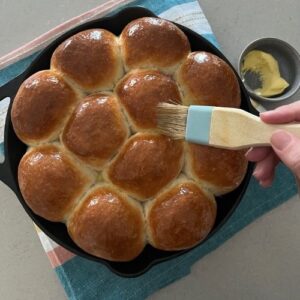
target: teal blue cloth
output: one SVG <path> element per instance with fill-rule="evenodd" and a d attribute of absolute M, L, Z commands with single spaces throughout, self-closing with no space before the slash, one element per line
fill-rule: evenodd
<path fill-rule="evenodd" d="M 284 166 L 280 165 L 278 168 L 276 177 L 273 186 L 267 189 L 262 189 L 253 178 L 241 203 L 228 222 L 211 238 L 206 243 L 175 259 L 160 264 L 155 266 L 143 275 L 137 278 L 122 278 L 112 273 L 104 266 L 79 257 L 75 257 L 55 269 L 55 270 L 70 300 L 94 300 L 104 299 L 108 300 L 127 299 L 143 299 L 150 295 L 159 289 L 189 274 L 192 265 L 204 256 L 215 249 L 247 225 L 265 213 L 281 204 L 297 193 L 297 189 L 293 176 Z M 0 86 L 13 78 L 22 72 L 30 63 L 38 53 L 36 53 L 0 71 Z M 183 3 L 194 2 L 194 0 L 176 0 L 160 1 L 138 0 L 129 5 L 140 5 L 148 8 L 158 14 L 175 5 Z M 213 34 L 209 34 L 203 35 L 218 47 L 217 42 Z M 0 144 L 0 150 L 4 145 Z"/>
<path fill-rule="evenodd" d="M 0 71 L 0 86 L 2 86 L 6 83 L 14 78 L 23 72 L 30 64 L 33 60 L 38 54 L 39 52 L 36 53 L 31 55 L 1 70 Z"/>

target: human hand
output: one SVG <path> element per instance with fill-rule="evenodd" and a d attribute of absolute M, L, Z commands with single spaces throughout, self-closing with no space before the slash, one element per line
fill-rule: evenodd
<path fill-rule="evenodd" d="M 299 182 L 300 180 L 300 139 L 287 132 L 282 130 L 278 130 L 271 136 L 271 147 L 264 147 L 252 148 L 246 153 L 246 157 L 249 161 L 256 162 L 256 166 L 253 175 L 259 182 L 262 187 L 269 187 L 272 183 L 277 165 L 280 160 L 293 172 Z M 295 122 L 300 122 L 300 100 L 291 104 L 280 107 L 272 111 L 265 112 L 260 114 L 260 119 L 266 123 L 274 124 L 278 124 Z"/>

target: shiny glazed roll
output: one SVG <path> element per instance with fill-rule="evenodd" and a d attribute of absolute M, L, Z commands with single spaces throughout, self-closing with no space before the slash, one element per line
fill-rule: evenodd
<path fill-rule="evenodd" d="M 116 36 L 104 29 L 92 29 L 80 32 L 63 42 L 54 52 L 51 61 L 51 69 L 56 70 L 77 86 L 87 92 L 93 92 L 101 90 L 107 90 L 112 89 L 114 84 L 123 74 L 123 68 Z"/>
<path fill-rule="evenodd" d="M 185 35 L 177 26 L 170 22 L 162 19 L 147 17 L 132 21 L 125 27 L 120 36 L 121 50 L 126 70 L 137 68 L 151 68 L 153 67 L 169 73 L 173 72 L 187 55 L 189 53 L 190 49 L 189 41 Z"/>
<path fill-rule="evenodd" d="M 30 208 L 38 215 L 48 220 L 56 222 L 60 222 L 64 221 L 74 205 L 94 181 L 94 174 L 83 168 L 78 166 L 65 152 L 62 148 L 53 144 L 45 144 L 45 145 L 30 149 L 23 157 L 20 162 L 18 169 L 18 179 L 20 190 L 24 199 Z"/>
<path fill-rule="evenodd" d="M 133 129 L 135 131 L 147 129 L 156 129 L 157 121 L 156 111 L 158 103 L 163 102 L 170 102 L 181 103 L 181 97 L 176 82 L 169 76 L 157 70 L 134 70 L 126 75 L 118 84 L 116 88 L 116 93 L 127 115 Z"/>
<path fill-rule="evenodd" d="M 215 200 L 213 195 L 202 189 L 194 182 L 185 178 L 180 178 L 170 187 L 165 190 L 146 205 L 146 219 L 148 236 L 150 244 L 156 248 L 170 251 L 187 249 L 193 247 L 205 238 L 211 230 L 214 224 L 217 210 Z"/>
<path fill-rule="evenodd" d="M 221 195 L 230 192 L 239 186 L 243 179 L 246 173 L 248 164 L 246 159 L 244 150 L 233 150 L 219 149 L 207 146 L 192 144 L 188 144 L 186 148 L 186 156 L 185 169 L 187 174 L 192 177 L 206 187 L 213 193 L 216 195 Z"/>
<path fill-rule="evenodd" d="M 190 53 L 186 59 L 177 71 L 176 77 L 184 95 L 183 102 L 186 105 L 204 105 L 230 107 L 239 107 L 241 102 L 239 84 L 234 72 L 228 64 L 220 58 L 210 53 L 202 51 Z"/>
<path fill-rule="evenodd" d="M 181 170 L 183 161 L 183 143 L 180 141 L 175 141 L 165 136 L 147 133 L 140 133 L 131 137 L 122 148 L 119 154 L 110 165 L 105 175 L 107 180 L 111 181 L 115 186 L 125 191 L 133 197 L 141 201 L 145 201 L 156 194 L 172 180 L 177 177 Z"/>
<path fill-rule="evenodd" d="M 78 104 L 70 118 L 62 134 L 62 143 L 83 162 L 96 169 L 101 169 L 106 162 L 115 154 L 128 137 L 128 129 L 116 98 L 112 94 L 98 93 L 86 97 Z"/>
<path fill-rule="evenodd" d="M 127 197 L 126 195 L 116 191 L 114 187 L 106 185 L 96 187 L 85 196 L 68 221 L 67 225 L 70 235 L 76 244 L 87 252 L 96 256 L 112 261 L 130 261 L 139 255 L 145 246 L 145 242 L 144 219 L 141 205 Z"/>
<path fill-rule="evenodd" d="M 65 123 L 79 99 L 79 95 L 65 82 L 61 76 L 56 74 L 49 70 L 45 70 L 34 74 L 23 82 L 17 93 L 13 102 L 11 113 L 11 118 L 14 129 L 18 137 L 25 143 L 29 145 L 35 145 L 44 142 L 52 141 L 57 138 Z"/>
<path fill-rule="evenodd" d="M 173 23 L 157 18 L 146 17 L 134 20 L 125 27 L 119 37 L 104 29 L 90 29 L 75 34 L 59 45 L 52 55 L 50 70 L 41 71 L 33 75 L 22 84 L 14 100 L 11 113 L 14 130 L 23 142 L 31 146 L 21 159 L 18 170 L 19 187 L 25 201 L 34 213 L 49 221 L 65 223 L 72 240 L 87 253 L 106 260 L 123 262 L 133 260 L 140 254 L 147 242 L 160 250 L 173 251 L 191 248 L 205 239 L 214 226 L 217 210 L 215 196 L 229 192 L 237 187 L 245 175 L 247 164 L 243 151 L 231 151 L 190 144 L 161 135 L 156 128 L 156 109 L 159 102 L 173 102 L 186 105 L 199 104 L 238 107 L 240 103 L 240 91 L 236 75 L 225 62 L 212 54 L 202 51 L 190 53 L 190 46 L 187 36 Z"/>

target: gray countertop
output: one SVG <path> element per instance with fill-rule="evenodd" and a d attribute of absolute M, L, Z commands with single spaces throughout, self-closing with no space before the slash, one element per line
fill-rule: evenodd
<path fill-rule="evenodd" d="M 300 202 L 297 196 L 288 202 L 257 220 L 193 266 L 191 274 L 154 294 L 150 299 L 299 299 L 300 287 Z M 0 237 L 1 241 L 0 256 L 0 298 L 5 300 L 24 299 L 65 299 L 65 294 L 56 277 L 42 248 L 32 223 L 25 213 L 12 192 L 4 185 L 0 183 Z M 239 54 L 246 44 L 259 37 L 270 36 L 281 38 L 292 44 L 300 52 L 300 0 L 276 0 L 255 1 L 243 0 L 200 0 L 201 5 L 215 33 L 225 55 L 236 65 Z M 28 0 L 10 1 L 0 0 L 0 56 L 17 47 L 65 20 L 100 4 L 104 0 L 54 0 L 50 1 Z M 300 92 L 295 97 L 300 98 Z"/>

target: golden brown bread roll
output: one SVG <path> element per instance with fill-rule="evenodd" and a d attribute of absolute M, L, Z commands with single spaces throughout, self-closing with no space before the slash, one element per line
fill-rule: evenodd
<path fill-rule="evenodd" d="M 130 195 L 139 200 L 144 201 L 148 198 L 153 196 L 172 180 L 177 177 L 181 170 L 183 161 L 183 145 L 182 141 L 175 141 L 165 136 L 147 133 L 138 133 L 130 138 L 122 148 L 119 154 L 110 165 L 106 173 L 106 179 L 110 181 L 116 186 L 125 191 Z"/>
<path fill-rule="evenodd" d="M 220 106 L 229 107 L 239 107 L 241 102 L 240 95 L 240 90 L 238 81 L 233 71 L 228 64 L 218 57 L 210 53 L 202 51 L 190 53 L 187 58 L 176 72 L 176 77 L 184 95 L 183 102 L 186 106 L 191 104 L 198 105 Z"/>
<path fill-rule="evenodd" d="M 188 143 L 186 149 L 186 156 L 185 169 L 187 174 L 193 177 L 204 186 L 208 188 L 210 191 L 216 195 L 221 195 L 231 191 L 238 187 L 246 174 L 247 166 L 247 161 L 245 157 L 245 151 L 241 150 L 231 150 L 219 149 L 207 146 L 192 144 Z"/>
<path fill-rule="evenodd" d="M 107 185 L 98 186 L 88 193 L 68 221 L 67 225 L 70 235 L 76 244 L 90 254 L 112 261 L 128 261 L 133 259 L 141 253 L 145 244 L 144 219 L 141 205 L 124 195 L 116 191 L 114 187 Z"/>
<path fill-rule="evenodd" d="M 120 36 L 121 50 L 126 70 L 136 68 L 150 68 L 154 67 L 169 73 L 174 71 L 190 51 L 189 41 L 183 32 L 171 22 L 162 19 L 147 17 L 131 21 L 123 30 Z"/>
<path fill-rule="evenodd" d="M 166 75 L 159 71 L 155 70 L 134 70 L 126 75 L 118 84 L 116 88 L 116 93 L 127 114 L 129 120 L 134 131 L 153 128 L 152 129 L 156 128 L 157 122 L 156 111 L 158 103 L 163 102 L 169 102 L 170 100 L 173 102 L 181 103 L 181 97 L 176 83 L 170 76 Z"/>
<path fill-rule="evenodd" d="M 20 190 L 24 199 L 28 205 L 35 213 L 44 218 L 51 221 L 58 222 L 63 222 L 73 206 L 83 193 L 86 192 L 94 180 L 93 174 L 84 169 L 79 167 L 60 147 L 52 144 L 45 145 L 30 149 L 23 157 L 20 162 L 18 169 L 18 179 Z"/>
<path fill-rule="evenodd" d="M 146 205 L 146 219 L 148 238 L 151 245 L 158 249 L 171 251 L 191 248 L 197 244 L 205 238 L 211 230 L 214 224 L 217 210 L 215 200 L 212 194 L 205 191 L 192 181 L 184 178 L 178 180 L 170 187 Z"/>
<path fill-rule="evenodd" d="M 111 94 L 98 93 L 86 97 L 78 104 L 70 118 L 62 134 L 62 141 L 64 145 L 82 161 L 94 168 L 99 169 L 113 156 L 128 137 L 128 129 L 116 98 Z"/>
<path fill-rule="evenodd" d="M 61 73 L 78 86 L 88 92 L 92 92 L 102 90 L 111 90 L 114 84 L 123 74 L 123 68 L 116 36 L 104 29 L 89 29 L 91 30 L 82 31 L 63 42 L 54 52 L 51 61 L 51 68 L 56 70 Z"/>
<path fill-rule="evenodd" d="M 13 102 L 11 113 L 11 118 L 15 133 L 25 143 L 29 145 L 35 145 L 42 142 L 47 142 L 57 138 L 73 108 L 79 99 L 78 94 L 58 75 L 49 70 L 45 70 L 34 74 L 23 82 L 18 91 Z"/>
<path fill-rule="evenodd" d="M 19 186 L 24 199 L 35 213 L 48 220 L 66 223 L 70 235 L 76 244 L 88 253 L 112 261 L 130 261 L 143 251 L 147 233 L 150 245 L 163 250 L 178 250 L 190 248 L 202 241 L 213 227 L 216 216 L 216 203 L 214 197 L 237 188 L 244 176 L 247 164 L 242 151 L 230 151 L 183 143 L 158 134 L 156 127 L 156 107 L 159 102 L 171 101 L 186 104 L 201 104 L 239 107 L 240 101 L 240 90 L 235 74 L 226 63 L 212 54 L 205 52 L 190 52 L 189 41 L 183 32 L 175 25 L 170 22 L 156 18 L 140 18 L 128 24 L 122 32 L 120 38 L 104 29 L 92 29 L 81 32 L 69 38 L 54 51 L 51 61 L 51 70 L 38 72 L 22 85 L 13 104 L 12 119 L 16 133 L 28 145 L 43 144 L 29 150 L 20 161 L 18 172 Z M 123 61 L 128 72 L 123 78 Z M 47 142 L 57 139 L 60 134 L 60 140 L 53 144 Z M 107 92 L 114 89 L 115 93 Z"/>

